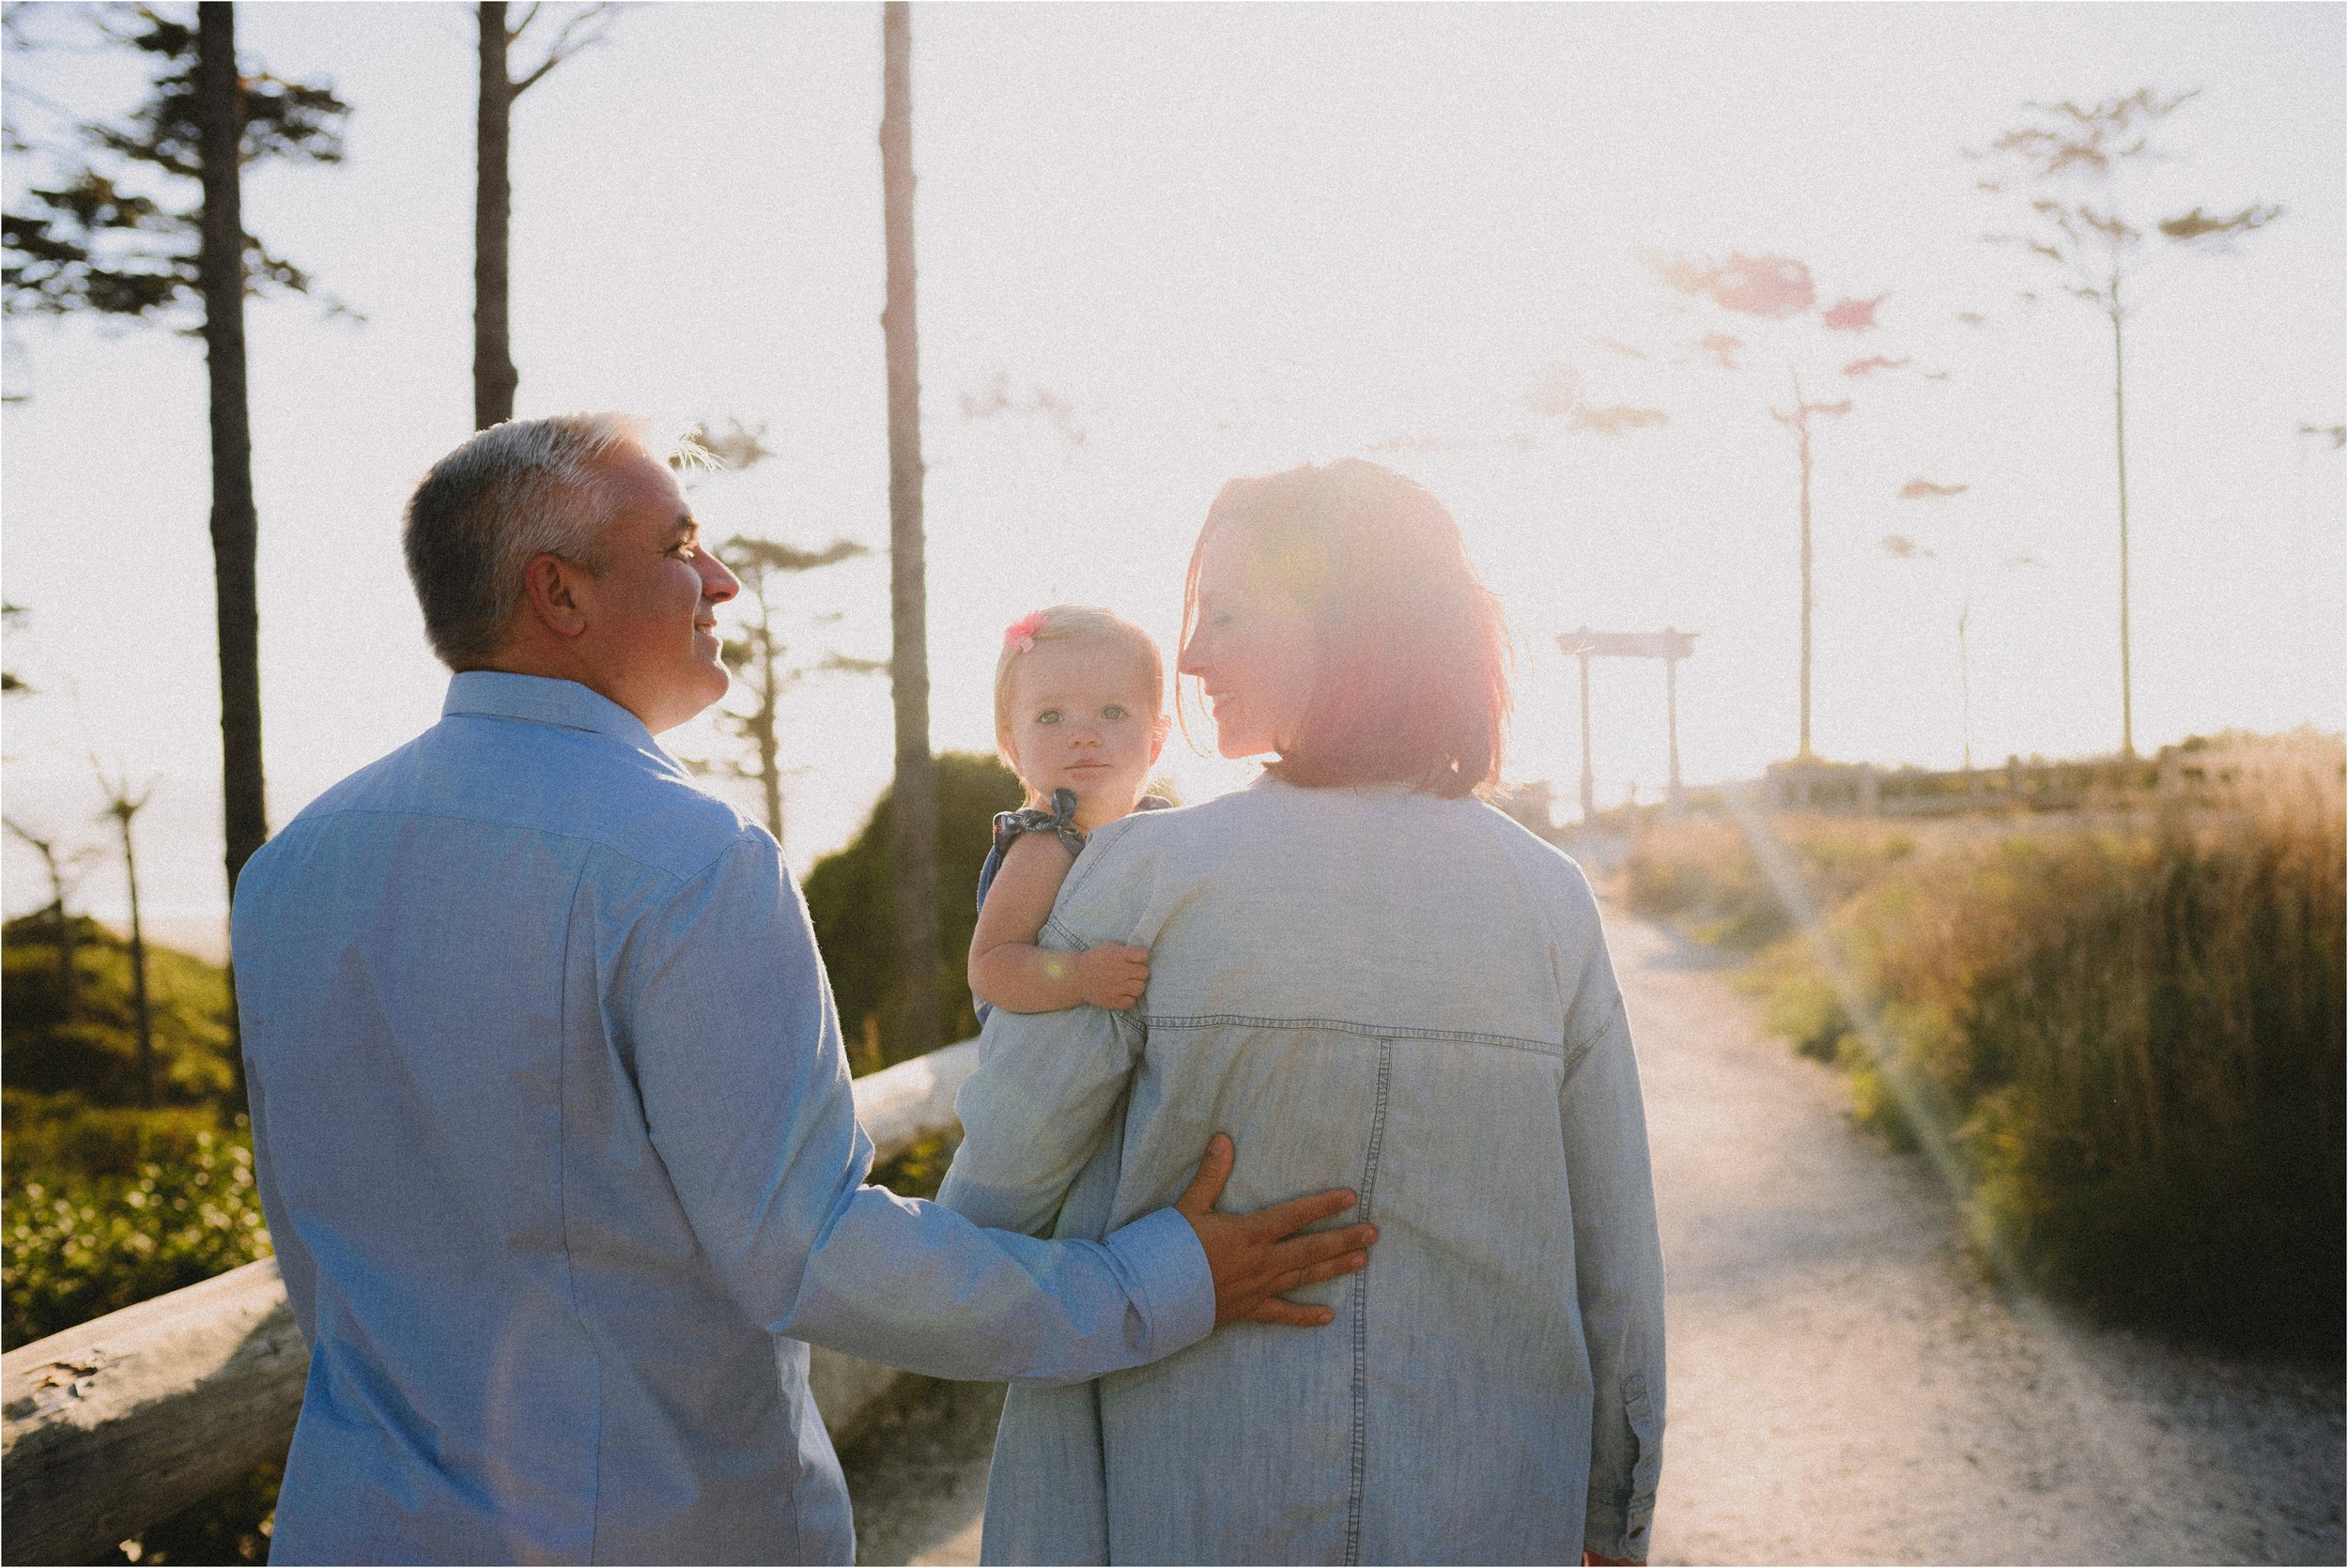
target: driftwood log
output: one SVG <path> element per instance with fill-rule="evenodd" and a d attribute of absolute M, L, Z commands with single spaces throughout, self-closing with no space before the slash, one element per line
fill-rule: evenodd
<path fill-rule="evenodd" d="M 86 1562 L 285 1453 L 299 1413 L 309 1361 L 274 1260 L 266 1259 L 25 1345 L 0 1358 L 0 1562 Z M 883 1161 L 954 1128 L 954 1094 L 976 1062 L 976 1042 L 965 1042 L 855 1081 L 857 1113 Z M 895 1371 L 816 1348 L 810 1374 L 819 1407 L 835 1437 L 844 1433 L 897 1379 Z"/>

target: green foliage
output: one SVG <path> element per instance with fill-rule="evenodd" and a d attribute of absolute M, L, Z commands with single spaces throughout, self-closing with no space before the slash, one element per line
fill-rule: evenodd
<path fill-rule="evenodd" d="M 1901 1146 L 1935 1145 L 1965 1176 L 1968 1228 L 1983 1250 L 2027 1280 L 2126 1318 L 2242 1344 L 2338 1348 L 2343 1330 L 2343 1038 L 2348 852 L 2337 771 L 2274 783 L 2220 810 L 2174 810 L 2124 830 L 2053 825 L 1987 840 L 1953 834 L 1925 854 L 1892 853 L 1879 830 L 1863 823 L 1805 822 L 1784 836 L 1821 918 L 1820 930 L 1782 938 L 1751 963 L 1773 1029 L 1846 1072 L 1856 1116 Z M 1625 881 L 1635 907 L 1735 930 L 1756 897 L 1756 858 L 1734 828 L 1693 822 L 1641 845 Z M 1834 974 L 1820 965 L 1814 941 L 1831 953 Z"/>
<path fill-rule="evenodd" d="M 162 1107 L 141 1110 L 127 944 L 85 916 L 72 923 L 76 982 L 70 1006 L 57 966 L 54 920 L 40 913 L 0 927 L 0 1066 L 7 1162 L 0 1293 L 5 1295 L 5 1345 L 13 1346 L 268 1254 L 268 1237 L 252 1180 L 250 1136 L 244 1130 L 227 1013 L 229 985 L 224 969 L 169 948 L 147 948 Z"/>
<path fill-rule="evenodd" d="M 1837 1061 L 1842 1042 L 1850 1033 L 1850 1023 L 1831 983 L 1805 964 L 1795 964 L 1768 991 L 1767 1016 L 1770 1030 L 1792 1042 L 1801 1054 L 1822 1061 Z"/>
<path fill-rule="evenodd" d="M 1707 942 L 1741 952 L 1756 952 L 1792 933 L 1798 922 L 1782 891 L 1770 882 L 1743 828 L 1729 821 L 1691 816 L 1642 831 L 1624 862 L 1622 887 L 1630 905 L 1640 914 L 1674 919 Z M 1768 828 L 1779 840 L 1805 896 L 1815 907 L 1827 907 L 1873 882 L 1884 869 L 1915 853 L 1916 840 L 1907 832 L 1864 822 L 1839 822 L 1787 817 L 1771 820 Z"/>
<path fill-rule="evenodd" d="M 1886 926 L 1882 990 L 1908 1006 L 1893 1016 L 1899 1053 L 1951 1113 L 1954 1137 L 1974 1176 L 1974 1229 L 2042 1281 L 2129 1317 L 2237 1338 L 2283 1340 L 2338 1349 L 2343 1327 L 2342 1094 L 2344 841 L 2339 798 L 2268 800 L 2201 822 L 2173 816 L 2150 833 L 2075 833 L 2010 842 L 1945 870 L 1946 895 Z"/>
<path fill-rule="evenodd" d="M 70 1008 L 58 972 L 54 917 L 44 913 L 18 917 L 0 930 L 0 1070 L 11 1090 L 73 1096 L 91 1105 L 132 1106 L 140 1099 L 137 1051 L 128 944 L 87 916 L 74 916 L 75 993 Z M 148 945 L 148 982 L 160 1094 L 166 1104 L 214 1106 L 225 1115 L 239 1108 L 226 971 L 190 955 Z"/>
<path fill-rule="evenodd" d="M 804 880 L 804 889 L 856 1071 L 867 1072 L 904 1058 L 894 1043 L 903 1037 L 895 1022 L 901 1015 L 889 858 L 893 796 L 885 791 L 866 825 L 846 848 L 817 862 Z M 976 920 L 975 895 L 977 877 L 990 847 L 993 815 L 1020 807 L 1025 792 L 1015 775 L 991 755 L 949 752 L 938 756 L 937 899 L 940 1013 L 950 1040 L 975 1035 L 978 1026 L 965 979 L 966 957 Z"/>
<path fill-rule="evenodd" d="M 202 1138 L 235 1129 L 213 1106 L 167 1107 L 150 1111 L 129 1106 L 93 1105 L 75 1094 L 40 1094 L 11 1085 L 0 1091 L 0 1107 L 5 1107 L 7 1156 L 11 1186 L 26 1172 L 68 1171 L 95 1178 L 128 1177 L 148 1163 L 185 1164 L 193 1159 Z"/>
<path fill-rule="evenodd" d="M 902 1196 L 935 1200 L 962 1137 L 958 1131 L 921 1141 L 892 1159 L 876 1164 L 868 1176 L 869 1184 L 886 1188 Z"/>
<path fill-rule="evenodd" d="M 25 189 L 20 208 L 5 215 L 5 302 L 9 314 L 62 315 L 85 312 L 141 318 L 183 318 L 200 307 L 201 165 L 197 28 L 192 23 L 143 6 L 122 8 L 128 24 L 100 21 L 105 38 L 151 60 L 150 95 L 120 123 L 77 127 L 83 158 L 61 183 Z M 341 125 L 349 109 L 326 85 L 286 81 L 240 61 L 243 115 L 240 162 L 280 159 L 330 164 L 342 160 Z M 310 277 L 246 236 L 248 286 L 307 293 Z M 145 189 L 159 177 L 182 199 L 160 199 Z"/>
<path fill-rule="evenodd" d="M 250 1138 L 240 1128 L 231 1134 L 199 1130 L 185 1157 L 143 1162 L 129 1176 L 92 1175 L 55 1166 L 23 1173 L 13 1159 L 0 1222 L 6 1243 L 0 1287 L 5 1296 L 5 1346 L 8 1349 L 270 1254 L 270 1246 L 254 1181 Z"/>

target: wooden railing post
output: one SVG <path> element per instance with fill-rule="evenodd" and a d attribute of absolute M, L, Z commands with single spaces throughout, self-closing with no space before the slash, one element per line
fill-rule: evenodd
<path fill-rule="evenodd" d="M 309 1361 L 273 1259 L 264 1259 L 22 1347 L 0 1361 L 0 1409 L 6 1420 L 0 1450 L 0 1542 L 8 1562 L 85 1562 L 180 1508 L 209 1496 L 286 1449 L 299 1411 Z"/>

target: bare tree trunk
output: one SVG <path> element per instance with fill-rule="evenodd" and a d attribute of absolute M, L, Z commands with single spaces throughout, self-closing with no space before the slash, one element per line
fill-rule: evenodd
<path fill-rule="evenodd" d="M 2114 278 L 2109 312 L 2114 346 L 2114 399 L 2120 547 L 2120 626 L 2123 710 L 2122 756 L 2133 758 L 2131 638 L 2129 590 L 2129 544 L 2124 433 L 2123 315 L 2118 300 L 2118 282 Z"/>
<path fill-rule="evenodd" d="M 149 994 L 139 888 L 132 840 L 132 818 L 136 807 L 124 808 L 118 805 L 115 811 L 120 829 L 130 898 L 130 954 L 138 1059 L 142 1090 L 142 1103 L 150 1109 L 159 1102 Z"/>
<path fill-rule="evenodd" d="M 1596 817 L 1595 782 L 1591 747 L 1590 698 L 1590 656 L 1586 652 L 1578 655 L 1582 763 L 1580 781 L 1580 803 L 1583 823 L 1585 828 L 1594 824 Z"/>
<path fill-rule="evenodd" d="M 1813 561 L 1811 491 L 1812 487 L 1812 458 L 1809 426 L 1809 412 L 1797 374 L 1793 378 L 1795 404 L 1793 425 L 1797 437 L 1800 471 L 1800 584 L 1799 699 L 1799 759 L 1812 758 Z"/>
<path fill-rule="evenodd" d="M 52 910 L 54 917 L 55 949 L 62 1021 L 71 1023 L 79 1015 L 79 981 L 74 928 L 69 910 L 64 878 L 53 847 L 35 841 L 48 866 L 53 891 Z"/>
<path fill-rule="evenodd" d="M 53 859 L 50 869 L 52 884 L 55 953 L 62 1021 L 70 1023 L 79 1017 L 79 979 L 73 922 L 68 909 L 66 890 L 61 873 Z"/>
<path fill-rule="evenodd" d="M 477 8 L 479 35 L 474 346 L 473 378 L 475 428 L 480 429 L 512 419 L 518 374 L 511 359 L 509 329 L 510 126 L 515 89 L 509 74 L 506 0 L 482 0 Z"/>
<path fill-rule="evenodd" d="M 55 840 L 38 837 L 13 819 L 6 821 L 7 830 L 23 841 L 41 857 L 52 888 L 53 899 L 45 911 L 52 918 L 61 1022 L 70 1023 L 79 1014 L 79 988 L 73 926 L 68 910 L 65 868 L 59 856 Z"/>
<path fill-rule="evenodd" d="M 761 669 L 760 702 L 754 719 L 754 734 L 766 822 L 769 831 L 780 846 L 783 843 L 785 827 L 779 768 L 779 738 L 777 732 L 779 711 L 780 681 L 775 653 L 775 640 L 762 599 L 759 647 Z"/>
<path fill-rule="evenodd" d="M 910 20 L 906 0 L 886 0 L 883 18 L 884 108 L 879 139 L 883 165 L 887 284 L 883 315 L 887 370 L 891 533 L 892 680 L 895 724 L 893 809 L 894 902 L 900 940 L 900 982 L 904 996 L 902 1053 L 922 1053 L 941 1043 L 938 998 L 939 943 L 935 901 L 936 775 L 929 742 L 925 570 L 913 208 L 915 184 L 910 129 Z"/>
<path fill-rule="evenodd" d="M 79 1015 L 79 981 L 73 924 L 68 910 L 63 886 L 53 880 L 56 961 L 62 1020 L 72 1022 Z"/>
<path fill-rule="evenodd" d="M 235 53 L 234 6 L 225 0 L 207 0 L 199 6 L 198 88 L 204 197 L 200 257 L 209 372 L 212 484 L 210 529 L 214 555 L 222 708 L 226 870 L 231 897 L 243 864 L 267 838 L 257 653 L 256 518 L 252 481 L 243 311 L 245 285 L 239 167 L 243 102 Z"/>
<path fill-rule="evenodd" d="M 1957 633 L 1960 659 L 1960 699 L 1962 751 L 1962 765 L 1970 783 L 1973 766 L 1970 746 L 1970 658 L 1968 636 L 1968 626 L 1971 606 L 1971 591 L 1969 583 L 1957 621 Z"/>

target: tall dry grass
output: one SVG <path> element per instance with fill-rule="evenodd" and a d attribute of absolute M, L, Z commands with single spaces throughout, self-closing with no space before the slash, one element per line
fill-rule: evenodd
<path fill-rule="evenodd" d="M 1761 950 L 1750 971 L 1767 993 L 1772 1023 L 1804 1049 L 1843 1063 L 1861 1118 L 1905 1144 L 1933 1139 L 1955 1154 L 1970 1228 L 1981 1246 L 2033 1281 L 2127 1317 L 2248 1343 L 2285 1342 L 2339 1350 L 2343 1324 L 2343 957 L 2348 857 L 2337 766 L 2272 774 L 2222 808 L 2170 809 L 2123 827 L 2032 826 L 1990 838 L 1956 833 L 1891 855 L 1881 827 L 1815 822 L 1749 830 L 1775 834 L 1822 917 L 1818 950 L 1798 931 Z M 1793 914 L 1759 868 L 1748 833 L 1716 822 L 1642 849 L 1625 867 L 1631 901 L 1731 936 L 1769 926 L 1754 906 L 1774 901 L 1777 924 L 1790 931 Z M 1843 834 L 1839 855 L 1817 847 Z"/>

